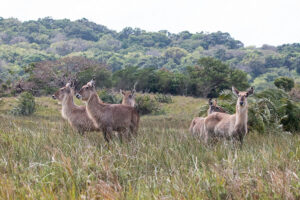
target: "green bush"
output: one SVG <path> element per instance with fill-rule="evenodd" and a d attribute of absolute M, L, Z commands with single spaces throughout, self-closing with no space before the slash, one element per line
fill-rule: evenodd
<path fill-rule="evenodd" d="M 276 79 L 275 78 L 274 85 L 277 87 L 281 89 L 284 89 L 286 91 L 292 91 L 290 90 L 294 87 L 295 83 L 294 85 L 294 80 L 292 78 L 286 77 L 280 77 Z"/>
<path fill-rule="evenodd" d="M 120 104 L 122 101 L 122 99 L 118 96 L 107 89 L 102 89 L 98 94 L 102 101 L 106 103 L 115 104 Z"/>
<path fill-rule="evenodd" d="M 35 112 L 35 108 L 36 104 L 35 105 L 35 100 L 34 96 L 30 93 L 28 92 L 23 92 L 18 99 L 18 103 L 16 107 L 14 107 L 11 111 L 12 114 L 17 115 L 25 115 L 27 116 L 33 114 Z"/>
<path fill-rule="evenodd" d="M 162 103 L 166 103 L 168 104 L 173 102 L 173 100 L 171 96 L 172 95 L 161 94 L 159 93 L 155 95 L 155 100 L 158 102 Z"/>
<path fill-rule="evenodd" d="M 285 113 L 284 117 L 281 118 L 281 123 L 283 126 L 284 130 L 290 131 L 293 132 L 300 132 L 300 106 L 298 106 L 290 100 L 287 100 L 286 104 L 284 106 Z"/>
<path fill-rule="evenodd" d="M 152 114 L 163 114 L 164 112 L 161 108 L 158 102 L 149 95 L 144 95 L 136 97 L 136 108 L 141 115 Z"/>

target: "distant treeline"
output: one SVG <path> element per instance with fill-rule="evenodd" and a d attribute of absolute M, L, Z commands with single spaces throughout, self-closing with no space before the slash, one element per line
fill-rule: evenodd
<path fill-rule="evenodd" d="M 74 81 L 77 89 L 90 80 L 95 76 L 97 88 L 132 89 L 134 84 L 137 82 L 136 89 L 141 92 L 166 93 L 177 95 L 187 95 L 207 97 L 217 96 L 220 91 L 224 89 L 229 89 L 233 84 L 242 90 L 249 86 L 246 73 L 240 70 L 230 68 L 229 66 L 214 58 L 208 57 L 200 59 L 197 65 L 192 67 L 188 67 L 180 72 L 176 72 L 163 68 L 159 69 L 151 68 L 128 67 L 114 72 L 110 71 L 106 66 L 84 57 L 72 57 L 68 58 L 64 58 L 54 61 L 45 61 L 29 65 L 25 70 L 25 74 L 24 78 L 18 81 L 11 90 L 11 93 L 18 93 L 24 91 L 31 91 L 36 95 L 46 95 L 50 94 L 69 81 Z"/>
<path fill-rule="evenodd" d="M 185 31 L 175 34 L 171 33 L 166 30 L 155 32 L 147 32 L 138 28 L 125 27 L 122 31 L 118 32 L 111 30 L 104 26 L 91 22 L 86 19 L 71 21 L 67 19 L 55 20 L 48 17 L 34 21 L 34 20 L 22 22 L 13 18 L 5 19 L 0 17 L 0 78 L 4 81 L 10 80 L 13 81 L 25 75 L 25 69 L 32 63 L 44 61 L 54 61 L 62 58 L 76 56 L 82 56 L 103 64 L 114 73 L 114 72 L 136 66 L 140 69 L 164 69 L 176 74 L 179 72 L 187 73 L 185 71 L 190 67 L 198 66 L 198 59 L 205 57 L 212 57 L 217 58 L 231 67 L 243 70 L 249 74 L 248 78 L 255 85 L 257 89 L 265 87 L 273 87 L 273 81 L 279 76 L 286 76 L 294 78 L 299 82 L 300 64 L 300 43 L 282 45 L 277 47 L 274 46 L 264 45 L 260 48 L 250 47 L 244 47 L 243 43 L 231 37 L 229 33 L 218 32 L 212 33 L 199 32 L 197 33 L 192 33 Z"/>

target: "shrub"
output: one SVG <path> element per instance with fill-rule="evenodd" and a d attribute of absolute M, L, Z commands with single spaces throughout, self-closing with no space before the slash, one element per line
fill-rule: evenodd
<path fill-rule="evenodd" d="M 163 114 L 164 112 L 161 108 L 159 104 L 156 100 L 152 99 L 150 95 L 144 95 L 136 97 L 136 108 L 141 115 L 152 114 Z"/>
<path fill-rule="evenodd" d="M 36 104 L 35 105 L 35 100 L 34 96 L 31 93 L 27 92 L 23 92 L 18 99 L 18 103 L 16 107 L 14 107 L 11 111 L 12 114 L 17 115 L 30 115 L 34 113 Z"/>
<path fill-rule="evenodd" d="M 289 92 L 291 93 L 289 93 L 291 97 L 294 101 L 298 101 L 299 103 L 300 99 L 300 85 L 298 84 Z"/>
<path fill-rule="evenodd" d="M 285 130 L 293 132 L 299 132 L 300 130 L 300 107 L 295 104 L 290 100 L 287 100 L 287 101 L 284 107 L 285 109 L 285 113 L 284 117 L 281 118 L 281 122 L 283 126 L 284 130 Z"/>
<path fill-rule="evenodd" d="M 173 102 L 173 100 L 171 96 L 172 95 L 161 94 L 159 93 L 155 95 L 155 100 L 158 102 L 162 103 L 166 103 L 168 104 Z"/>
<path fill-rule="evenodd" d="M 98 94 L 102 101 L 106 103 L 115 104 L 120 104 L 122 100 L 121 98 L 112 92 L 107 89 L 102 89 Z"/>
<path fill-rule="evenodd" d="M 291 91 L 291 90 L 294 86 L 294 80 L 292 78 L 286 77 L 280 77 L 276 79 L 275 78 L 274 85 L 277 87 L 281 89 L 284 89 L 286 91 Z"/>

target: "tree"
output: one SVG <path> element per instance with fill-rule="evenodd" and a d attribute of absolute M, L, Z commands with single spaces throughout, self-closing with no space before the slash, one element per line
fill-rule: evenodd
<path fill-rule="evenodd" d="M 286 91 L 291 91 L 291 90 L 294 86 L 294 80 L 292 78 L 286 77 L 280 77 L 276 79 L 275 78 L 274 85 L 277 87 L 281 89 L 284 89 Z"/>
<path fill-rule="evenodd" d="M 186 56 L 188 52 L 186 50 L 176 47 L 170 47 L 172 48 L 168 48 L 164 53 L 164 57 L 167 59 L 171 58 L 172 59 L 173 59 L 176 64 L 180 64 L 180 59 L 185 56 Z"/>
<path fill-rule="evenodd" d="M 231 69 L 228 65 L 223 63 L 219 60 L 211 57 L 204 57 L 199 60 L 198 63 L 199 66 L 187 68 L 188 73 L 191 80 L 190 86 L 191 92 L 198 96 L 209 97 L 213 97 L 217 96 L 222 90 L 226 89 L 230 89 L 233 84 L 240 89 L 245 89 L 249 86 L 246 73 L 236 69 Z"/>

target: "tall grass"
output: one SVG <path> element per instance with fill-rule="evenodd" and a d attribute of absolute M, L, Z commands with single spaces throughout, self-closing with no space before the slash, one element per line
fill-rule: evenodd
<path fill-rule="evenodd" d="M 31 117 L 15 117 L 5 113 L 15 104 L 15 99 L 4 99 L 4 104 L 0 108 L 0 199 L 300 199 L 300 135 L 291 135 L 271 134 L 261 135 L 255 132 L 251 132 L 246 136 L 244 145 L 242 149 L 230 141 L 218 141 L 214 144 L 204 145 L 197 141 L 188 133 L 187 128 L 193 116 L 196 116 L 202 103 L 207 101 L 192 98 L 178 97 L 173 97 L 174 103 L 163 105 L 166 115 L 150 116 L 142 116 L 140 125 L 139 136 L 128 143 L 121 144 L 116 137 L 112 143 L 107 146 L 101 133 L 88 133 L 82 136 L 72 130 L 67 123 L 61 120 L 59 111 L 61 106 L 52 100 L 44 97 L 36 99 L 37 105 L 37 111 Z"/>

